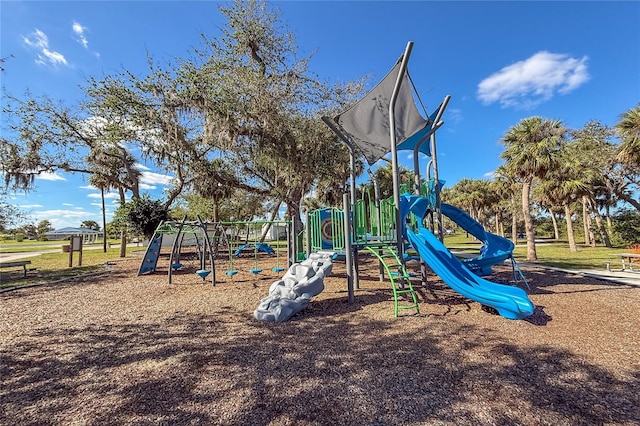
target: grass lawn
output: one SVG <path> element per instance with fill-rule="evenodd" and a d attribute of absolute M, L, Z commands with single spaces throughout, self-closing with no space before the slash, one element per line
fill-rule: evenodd
<path fill-rule="evenodd" d="M 34 251 L 45 251 L 42 255 L 22 258 L 18 260 L 31 260 L 30 268 L 35 268 L 35 271 L 30 271 L 27 278 L 22 277 L 22 268 L 0 270 L 0 288 L 13 287 L 47 281 L 51 281 L 104 270 L 104 263 L 108 261 L 117 261 L 119 257 L 119 247 L 116 243 L 104 253 L 102 249 L 90 250 L 83 250 L 82 266 L 78 266 L 78 253 L 74 253 L 73 267 L 68 268 L 69 254 L 60 251 L 64 241 L 47 242 L 25 241 L 20 243 L 3 241 L 0 245 L 0 253 L 20 253 Z M 615 254 L 628 251 L 627 247 L 615 248 L 579 246 L 577 253 L 570 253 L 567 242 L 561 241 L 544 241 L 536 245 L 538 259 L 537 264 L 569 269 L 604 269 L 607 261 L 616 266 L 620 260 Z M 453 251 L 468 253 L 478 253 L 481 245 L 479 241 L 467 236 L 463 233 L 445 236 L 445 245 Z M 526 262 L 526 241 L 521 239 L 513 252 L 517 261 Z M 137 252 L 141 255 L 145 248 L 141 245 L 140 247 L 127 247 L 127 257 L 136 255 L 131 252 Z M 270 242 L 273 246 L 286 244 L 286 242 Z M 92 245 L 101 247 L 101 243 Z M 57 250 L 54 252 L 46 252 L 50 250 Z"/>
<path fill-rule="evenodd" d="M 0 241 L 0 253 L 16 253 L 60 249 L 63 244 L 68 244 L 68 241 L 48 241 L 42 242 L 29 240 L 29 241 L 16 242 L 16 241 L 11 240 L 9 241 Z"/>
<path fill-rule="evenodd" d="M 20 258 L 15 260 L 28 260 L 32 262 L 27 268 L 35 268 L 35 271 L 29 271 L 27 278 L 23 277 L 23 267 L 12 269 L 0 269 L 0 288 L 13 287 L 47 281 L 51 281 L 104 270 L 104 263 L 108 261 L 118 261 L 119 257 L 119 246 L 114 246 L 104 253 L 102 249 L 92 250 L 83 250 L 82 257 L 82 266 L 77 266 L 79 253 L 75 252 L 73 256 L 73 266 L 69 268 L 69 253 L 63 253 L 59 241 L 55 246 L 51 246 L 47 249 L 57 248 L 59 251 L 46 253 L 36 256 Z M 127 247 L 127 257 L 136 256 L 132 252 L 143 251 L 145 247 Z M 17 253 L 44 249 L 38 248 L 27 249 L 23 247 L 18 247 L 9 251 Z"/>
<path fill-rule="evenodd" d="M 578 251 L 574 253 L 570 252 L 568 243 L 564 241 L 543 240 L 536 243 L 536 251 L 538 259 L 537 264 L 569 269 L 604 269 L 607 261 L 616 266 L 620 261 L 616 254 L 630 251 L 627 247 L 607 248 L 602 246 L 592 247 L 578 244 Z M 445 237 L 445 244 L 450 250 L 466 253 L 478 253 L 481 245 L 479 241 L 466 236 L 463 232 Z M 525 262 L 527 254 L 526 240 L 519 239 L 514 252 L 515 259 L 519 262 Z"/>

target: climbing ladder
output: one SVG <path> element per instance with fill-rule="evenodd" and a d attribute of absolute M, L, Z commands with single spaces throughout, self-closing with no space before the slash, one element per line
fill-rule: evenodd
<path fill-rule="evenodd" d="M 366 249 L 376 257 L 383 266 L 385 271 L 391 282 L 394 298 L 394 315 L 398 318 L 399 310 L 404 309 L 415 309 L 418 314 L 420 313 L 419 309 L 417 296 L 413 288 L 410 277 L 404 265 L 399 259 L 394 249 L 389 246 L 366 246 Z M 403 301 L 410 304 L 399 304 Z M 405 296 L 410 294 L 410 297 Z"/>
<path fill-rule="evenodd" d="M 169 223 L 163 223 L 155 231 L 148 245 L 138 271 L 138 275 L 147 274 L 155 271 L 162 246 L 163 235 L 168 234 L 173 234 L 177 232 Z"/>
<path fill-rule="evenodd" d="M 162 245 L 162 238 L 163 234 L 154 234 L 146 250 L 138 271 L 138 276 L 144 274 L 150 273 L 155 271 L 160 253 Z"/>

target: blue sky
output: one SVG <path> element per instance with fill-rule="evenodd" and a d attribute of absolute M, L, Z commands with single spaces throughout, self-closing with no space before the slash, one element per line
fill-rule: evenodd
<path fill-rule="evenodd" d="M 441 178 L 451 185 L 463 178 L 488 178 L 500 163 L 501 136 L 521 119 L 535 115 L 562 120 L 570 128 L 579 128 L 593 118 L 606 125 L 614 125 L 621 114 L 640 102 L 640 1 L 494 2 L 286 1 L 271 3 L 281 9 L 281 18 L 296 35 L 301 56 L 314 53 L 310 68 L 321 77 L 333 81 L 349 81 L 369 74 L 373 85 L 382 78 L 403 52 L 408 41 L 415 42 L 408 70 L 429 113 L 448 95 L 452 96 L 437 138 Z M 143 76 L 147 73 L 146 52 L 159 61 L 187 55 L 189 50 L 201 44 L 201 32 L 215 38 L 225 21 L 215 2 L 201 1 L 2 1 L 0 5 L 1 25 L 0 57 L 8 57 L 1 76 L 3 90 L 14 95 L 41 94 L 73 104 L 81 98 L 80 86 L 91 76 L 98 78 L 126 69 Z M 85 219 L 101 223 L 100 194 L 81 176 L 59 172 L 38 177 L 34 192 L 13 194 L 9 201 L 28 212 L 35 223 L 46 218 L 56 227 L 77 226 Z M 158 199 L 170 178 L 142 166 L 143 189 Z M 108 220 L 115 207 L 116 194 L 107 195 Z M 413 164 L 408 153 L 400 153 L 403 164 Z"/>

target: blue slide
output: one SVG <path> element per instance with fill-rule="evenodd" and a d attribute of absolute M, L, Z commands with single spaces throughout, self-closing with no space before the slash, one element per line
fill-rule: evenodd
<path fill-rule="evenodd" d="M 489 232 L 485 231 L 484 227 L 465 212 L 457 207 L 442 203 L 441 207 L 442 213 L 453 221 L 464 230 L 483 242 L 483 249 L 479 256 L 469 259 L 464 259 L 462 262 L 471 270 L 481 276 L 492 274 L 491 266 L 498 264 L 511 257 L 515 245 L 509 240 Z"/>
<path fill-rule="evenodd" d="M 420 256 L 439 277 L 450 287 L 465 297 L 496 309 L 501 316 L 510 319 L 523 319 L 533 314 L 534 308 L 525 291 L 519 288 L 495 283 L 484 279 L 473 273 L 444 246 L 435 235 L 425 228 L 421 227 L 417 233 L 405 227 L 405 236 Z M 426 211 L 428 202 L 426 198 L 405 194 L 401 200 L 401 215 L 406 216 L 410 211 L 419 218 L 420 224 Z"/>

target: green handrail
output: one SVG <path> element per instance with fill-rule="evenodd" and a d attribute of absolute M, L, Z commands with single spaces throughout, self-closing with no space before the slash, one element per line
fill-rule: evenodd
<path fill-rule="evenodd" d="M 384 267 L 385 271 L 391 282 L 394 298 L 394 316 L 397 317 L 400 309 L 416 309 L 416 313 L 420 314 L 417 296 L 413 288 L 410 277 L 404 265 L 398 257 L 396 252 L 391 247 L 387 246 L 374 247 L 366 246 L 366 249 L 376 257 Z M 410 294 L 412 299 L 412 303 L 408 305 L 400 305 L 400 296 L 406 294 Z M 386 260 L 391 260 L 392 263 L 387 263 Z"/>

